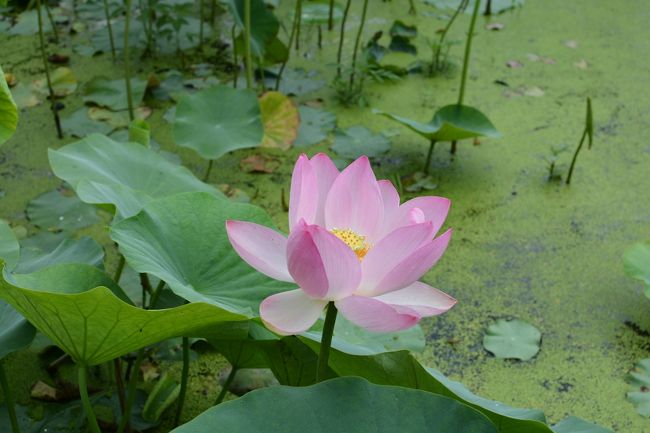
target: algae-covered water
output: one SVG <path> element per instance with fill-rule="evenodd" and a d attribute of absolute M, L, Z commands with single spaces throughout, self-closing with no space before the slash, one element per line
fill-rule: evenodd
<path fill-rule="evenodd" d="M 457 297 L 458 305 L 446 315 L 422 322 L 429 341 L 421 359 L 483 396 L 515 406 L 543 409 L 552 423 L 573 414 L 620 432 L 650 432 L 650 422 L 638 415 L 626 398 L 625 376 L 637 360 L 648 357 L 650 342 L 642 330 L 650 330 L 650 301 L 642 295 L 640 285 L 623 274 L 621 255 L 630 244 L 650 238 L 650 142 L 645 135 L 650 126 L 650 87 L 645 83 L 650 75 L 650 38 L 645 26 L 650 19 L 650 7 L 640 1 L 528 0 L 523 7 L 489 18 L 479 18 L 465 103 L 481 108 L 503 134 L 503 138 L 461 143 L 453 160 L 445 143 L 435 149 L 432 174 L 439 187 L 431 193 L 451 198 L 453 205 L 446 226 L 454 228 L 453 240 L 443 259 L 423 280 Z M 324 107 L 336 113 L 340 128 L 360 124 L 391 136 L 392 151 L 373 160 L 379 177 L 406 176 L 421 168 L 428 144 L 417 135 L 371 112 L 372 107 L 424 121 L 440 106 L 455 102 L 459 76 L 453 72 L 432 79 L 413 74 L 396 83 L 369 84 L 366 89 L 367 108 L 342 108 L 335 103 L 330 87 L 296 98 L 300 101 L 324 100 Z M 44 105 L 22 111 L 18 132 L 0 151 L 0 217 L 27 227 L 23 211 L 29 200 L 60 184 L 48 168 L 46 148 L 59 146 L 74 139 L 56 140 L 48 108 Z M 273 174 L 247 174 L 239 171 L 239 160 L 260 150 L 236 152 L 217 161 L 210 180 L 243 189 L 272 214 L 279 226 L 286 229 L 286 216 L 280 202 L 281 188 L 287 189 L 293 161 L 302 150 L 310 154 L 329 149 L 328 142 L 311 148 L 263 151 L 283 161 Z M 536 325 L 544 335 L 540 353 L 530 362 L 505 361 L 490 356 L 480 342 L 487 326 L 500 317 L 515 317 Z M 419 2 L 417 17 L 408 15 L 403 1 L 371 2 L 365 40 L 378 30 L 387 31 L 395 17 L 417 26 L 420 34 L 417 45 L 422 59 L 430 56 L 424 38 L 433 39 L 444 22 L 436 18 L 437 10 Z M 571 186 L 547 181 L 547 166 L 543 158 L 553 145 L 577 145 L 584 123 L 585 97 L 593 99 L 595 128 L 594 147 L 581 153 Z M 2 67 L 27 80 L 40 74 L 36 37 L 1 37 Z M 290 66 L 318 69 L 326 82 L 333 76 L 334 36 L 325 32 L 324 50 L 316 49 L 316 30 L 303 31 L 304 57 L 291 59 Z M 170 126 L 161 119 L 165 109 L 154 109 L 152 135 L 165 149 L 177 151 L 196 174 L 202 175 L 205 163 L 191 152 L 174 147 Z M 29 351 L 9 358 L 8 369 L 23 372 L 12 376 L 22 404 L 28 401 L 27 385 L 39 376 L 36 362 Z M 80 82 L 118 70 L 106 55 L 91 59 L 74 57 L 71 66 Z M 207 407 L 204 368 L 195 362 L 187 419 Z M 469 15 L 460 17 L 449 38 L 463 39 Z M 79 93 L 65 99 L 65 116 L 82 105 Z M 355 2 L 348 30 L 352 36 L 359 23 L 360 2 Z M 460 64 L 461 45 L 452 48 L 452 60 Z M 503 23 L 501 31 L 485 30 L 488 22 Z M 144 79 L 152 65 L 140 63 L 138 72 Z M 511 68 L 505 64 L 514 59 L 524 66 Z M 98 229 L 94 233 L 106 243 L 108 237 Z M 348 56 L 352 45 L 351 35 L 346 45 Z M 560 157 L 567 163 L 572 154 L 566 153 Z M 288 5 L 279 15 L 290 16 Z M 109 248 L 112 262 L 116 254 Z"/>

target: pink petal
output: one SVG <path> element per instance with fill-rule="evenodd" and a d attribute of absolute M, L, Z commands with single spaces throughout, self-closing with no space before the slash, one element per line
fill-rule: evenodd
<path fill-rule="evenodd" d="M 319 153 L 312 158 L 310 162 L 317 178 L 318 192 L 318 203 L 315 217 L 313 223 L 321 226 L 325 226 L 324 208 L 327 195 L 334 181 L 339 174 L 338 170 L 330 158 L 325 153 Z"/>
<path fill-rule="evenodd" d="M 351 296 L 336 302 L 336 306 L 343 316 L 354 324 L 373 332 L 393 332 L 409 328 L 418 323 L 420 316 L 416 311 L 406 307 L 389 305 L 376 298 L 372 298 L 360 296 Z"/>
<path fill-rule="evenodd" d="M 335 180 L 328 194 L 325 205 L 325 218 L 326 226 L 329 230 L 336 229 L 349 229 L 362 236 L 374 239 L 383 220 L 383 204 L 379 187 L 367 157 L 362 156 L 347 167 Z"/>
<path fill-rule="evenodd" d="M 291 275 L 298 284 L 309 296 L 319 299 L 333 300 L 350 295 L 357 289 L 361 278 L 361 267 L 357 256 L 346 244 L 334 235 L 321 227 L 300 222 L 291 234 L 288 241 L 287 250 L 288 268 Z"/>
<path fill-rule="evenodd" d="M 388 292 L 405 288 L 418 280 L 440 259 L 447 247 L 451 236 L 451 229 L 432 241 L 421 246 L 396 266 L 392 268 L 370 292 L 374 297 Z"/>
<path fill-rule="evenodd" d="M 396 189 L 393 185 L 389 180 L 380 180 L 376 183 L 378 183 L 384 206 L 384 215 L 391 215 L 399 208 L 400 202 L 400 198 L 398 193 Z"/>
<path fill-rule="evenodd" d="M 399 208 L 384 225 L 382 232 L 383 235 L 389 233 L 397 228 L 405 225 L 412 224 L 410 217 L 413 216 L 412 211 L 416 208 L 423 212 L 425 221 L 432 221 L 434 229 L 434 234 L 438 232 L 442 226 L 447 216 L 451 204 L 451 200 L 441 197 L 429 196 L 413 198 L 400 206 Z"/>
<path fill-rule="evenodd" d="M 230 220 L 226 222 L 226 229 L 228 237 L 234 249 L 244 261 L 260 272 L 272 278 L 283 281 L 293 282 L 293 278 L 289 274 L 286 257 L 287 243 L 287 238 L 280 234 L 269 228 L 258 224 L 240 221 Z"/>
<path fill-rule="evenodd" d="M 316 217 L 318 206 L 318 182 L 317 175 L 306 155 L 302 154 L 298 159 L 294 167 L 291 182 L 289 209 L 289 225 L 290 231 L 302 219 L 309 223 L 313 223 Z"/>
<path fill-rule="evenodd" d="M 455 305 L 457 301 L 455 299 L 441 291 L 421 282 L 416 282 L 403 289 L 390 292 L 374 298 L 395 306 L 400 306 L 409 308 L 415 311 L 422 317 L 427 317 L 441 314 L 447 311 Z"/>
<path fill-rule="evenodd" d="M 433 239 L 433 230 L 431 221 L 419 224 L 414 224 L 398 228 L 380 241 L 367 253 L 362 262 L 362 280 L 359 289 L 356 293 L 367 296 L 375 295 L 375 289 L 384 278 L 395 268 L 408 258 L 419 248 Z"/>
<path fill-rule="evenodd" d="M 301 290 L 292 290 L 294 291 L 282 292 L 268 297 L 260 304 L 260 316 L 265 325 L 270 329 L 275 332 L 282 335 L 293 335 L 301 333 L 309 329 L 318 319 L 327 303 L 327 301 L 313 299 L 308 296 Z"/>

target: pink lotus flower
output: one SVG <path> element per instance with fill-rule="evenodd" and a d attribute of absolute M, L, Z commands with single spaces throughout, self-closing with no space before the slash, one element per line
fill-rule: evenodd
<path fill-rule="evenodd" d="M 317 154 L 310 161 L 306 155 L 299 156 L 292 175 L 289 212 L 289 238 L 267 227 L 243 221 L 227 221 L 226 226 L 231 244 L 243 260 L 259 271 L 274 279 L 296 283 L 300 289 L 275 294 L 265 299 L 260 306 L 260 316 L 268 327 L 279 334 L 290 335 L 306 331 L 318 320 L 327 304 L 332 301 L 343 316 L 360 327 L 377 332 L 393 332 L 414 326 L 422 318 L 444 313 L 455 304 L 456 300 L 436 289 L 418 281 L 442 256 L 450 239 L 451 229 L 434 239 L 449 212 L 450 200 L 439 197 L 418 197 L 400 205 L 399 195 L 390 181 L 376 180 L 367 156 L 360 157 L 340 173 L 326 154 Z"/>

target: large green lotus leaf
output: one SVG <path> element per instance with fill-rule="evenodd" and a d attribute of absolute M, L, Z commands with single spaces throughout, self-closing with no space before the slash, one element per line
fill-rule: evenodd
<path fill-rule="evenodd" d="M 16 104 L 13 99 L 11 92 L 6 82 L 4 72 L 0 66 L 0 146 L 12 136 L 16 129 L 18 124 L 18 113 Z"/>
<path fill-rule="evenodd" d="M 275 38 L 278 33 L 280 26 L 279 21 L 263 0 L 250 0 L 251 8 L 251 50 L 254 56 L 258 58 L 265 56 L 265 51 L 268 46 Z M 225 0 L 238 26 L 243 32 L 244 26 L 244 0 Z"/>
<path fill-rule="evenodd" d="M 120 217 L 126 218 L 139 212 L 145 204 L 153 199 L 188 191 L 204 191 L 219 197 L 223 197 L 222 193 L 200 181 L 186 168 L 169 161 L 156 152 L 139 144 L 118 142 L 99 134 L 95 134 L 56 150 L 49 149 L 49 156 L 51 167 L 56 175 L 70 184 L 82 201 L 95 204 L 111 204 L 115 206 Z"/>
<path fill-rule="evenodd" d="M 34 327 L 28 322 L 15 310 L 7 303 L 0 301 L 0 360 L 10 353 L 21 349 L 29 345 L 35 336 L 36 331 Z"/>
<path fill-rule="evenodd" d="M 256 147 L 262 142 L 264 131 L 258 99 L 253 91 L 233 88 L 219 85 L 185 96 L 178 102 L 173 130 L 176 143 L 181 146 L 193 149 L 205 159 L 217 159 L 228 152 L 238 149 Z"/>
<path fill-rule="evenodd" d="M 81 365 L 94 365 L 102 363 L 140 348 L 169 338 L 181 336 L 209 336 L 211 329 L 225 322 L 242 320 L 246 317 L 203 303 L 194 303 L 166 310 L 144 310 L 128 304 L 126 296 L 105 274 L 92 266 L 73 264 L 64 264 L 50 267 L 31 274 L 21 274 L 5 275 L 0 281 L 0 297 L 10 304 L 24 316 L 38 329 L 51 339 Z"/>
<path fill-rule="evenodd" d="M 497 358 L 516 359 L 527 361 L 531 359 L 539 352 L 542 335 L 540 331 L 532 325 L 517 319 L 511 320 L 499 319 L 493 324 L 489 326 L 483 340 L 483 346 Z"/>
<path fill-rule="evenodd" d="M 0 259 L 4 261 L 8 269 L 13 269 L 18 263 L 20 255 L 20 247 L 17 239 L 11 227 L 4 221 L 0 219 Z"/>
<path fill-rule="evenodd" d="M 384 353 L 367 356 L 355 356 L 334 349 L 330 352 L 329 367 L 336 374 L 340 376 L 358 376 L 363 377 L 374 383 L 419 389 L 446 396 L 473 407 L 482 412 L 497 426 L 499 433 L 551 433 L 551 429 L 545 423 L 545 418 L 542 412 L 535 410 L 513 408 L 501 403 L 486 399 L 475 395 L 460 383 L 450 380 L 436 370 L 423 367 L 408 351 L 401 351 Z M 318 343 L 301 338 L 316 354 L 319 349 Z"/>
<path fill-rule="evenodd" d="M 259 304 L 264 298 L 273 294 L 296 286 L 270 279 L 252 268 L 241 259 L 232 247 L 227 237 L 225 224 L 228 219 L 248 221 L 266 225 L 272 225 L 270 218 L 262 209 L 251 205 L 222 200 L 205 193 L 187 193 L 168 197 L 151 202 L 137 215 L 114 225 L 111 230 L 111 238 L 117 242 L 129 265 L 139 272 L 152 274 L 165 281 L 176 294 L 191 302 L 207 302 L 228 310 L 252 317 L 257 315 Z"/>
<path fill-rule="evenodd" d="M 277 386 L 254 391 L 237 400 L 213 407 L 190 422 L 172 431 L 178 433 L 226 432 L 231 433 L 349 433 L 393 433 L 398 432 L 421 433 L 497 433 L 496 428 L 485 416 L 473 409 L 448 398 L 417 390 L 388 386 L 375 385 L 359 378 L 338 378 L 307 387 Z"/>
<path fill-rule="evenodd" d="M 128 109 L 128 104 L 126 88 L 126 83 L 124 79 L 109 80 L 104 78 L 96 78 L 86 84 L 83 100 L 101 106 L 117 111 Z M 135 108 L 142 102 L 148 81 L 135 78 L 131 78 L 132 100 Z"/>
<path fill-rule="evenodd" d="M 98 268 L 103 266 L 104 252 L 101 246 L 93 239 L 89 237 L 82 237 L 78 239 L 71 239 L 67 233 L 54 234 L 47 232 L 43 232 L 38 235 L 21 241 L 20 259 L 17 266 L 15 267 L 14 272 L 24 274 L 33 272 L 55 264 L 72 263 L 78 263 L 87 264 Z"/>
<path fill-rule="evenodd" d="M 36 9 L 33 9 L 24 11 L 18 15 L 15 25 L 7 32 L 11 35 L 33 35 L 38 33 L 38 13 Z M 46 18 L 46 9 L 42 6 L 41 13 L 43 18 L 42 22 L 43 32 L 46 33 L 52 31 L 51 22 Z"/>
<path fill-rule="evenodd" d="M 45 193 L 30 201 L 26 210 L 29 220 L 35 225 L 45 230 L 77 230 L 97 223 L 101 220 L 97 215 L 97 209 L 93 206 L 83 202 L 75 195 L 58 190 L 54 190 Z"/>
<path fill-rule="evenodd" d="M 553 433 L 615 433 L 611 430 L 586 421 L 577 417 L 571 416 L 552 427 Z"/>
<path fill-rule="evenodd" d="M 646 297 L 650 297 L 650 242 L 638 243 L 626 251 L 623 257 L 624 267 L 625 273 L 631 277 L 640 280 L 646 285 L 645 290 Z"/>
<path fill-rule="evenodd" d="M 453 104 L 445 106 L 436 112 L 432 120 L 428 123 L 422 123 L 403 117 L 394 115 L 377 110 L 373 111 L 377 114 L 381 114 L 398 122 L 424 137 L 430 140 L 443 141 L 451 141 L 483 136 L 497 138 L 501 135 L 486 116 L 478 110 L 469 106 Z"/>

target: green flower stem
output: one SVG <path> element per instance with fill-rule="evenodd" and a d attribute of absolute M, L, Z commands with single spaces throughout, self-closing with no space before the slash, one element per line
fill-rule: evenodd
<path fill-rule="evenodd" d="M 586 127 L 581 138 L 578 146 L 572 158 L 571 164 L 569 170 L 566 181 L 566 185 L 569 185 L 571 181 L 572 176 L 578 155 L 581 149 L 588 134 Z"/>
<path fill-rule="evenodd" d="M 125 409 L 122 415 L 118 428 L 117 433 L 123 433 L 130 421 L 131 414 L 136 395 L 138 378 L 141 365 L 144 359 L 144 347 L 138 351 L 136 360 L 131 371 L 131 377 L 129 378 L 127 399 L 126 400 Z"/>
<path fill-rule="evenodd" d="M 118 284 L 124 269 L 125 263 L 125 259 L 124 257 L 121 253 L 119 259 L 118 263 L 113 279 L 116 284 Z"/>
<path fill-rule="evenodd" d="M 50 22 L 54 36 L 54 41 L 57 45 L 59 42 L 59 36 L 55 21 L 54 20 L 51 11 L 47 2 L 44 2 L 45 10 L 46 8 L 46 13 L 48 17 L 48 21 Z"/>
<path fill-rule="evenodd" d="M 203 182 L 207 182 L 209 179 L 210 175 L 213 165 L 214 160 L 210 159 L 205 173 L 203 178 Z M 236 77 L 235 79 L 235 88 L 236 86 Z"/>
<path fill-rule="evenodd" d="M 246 75 L 247 85 L 247 89 L 252 89 L 253 83 L 253 66 L 252 62 L 251 41 L 251 0 L 244 0 L 244 39 L 245 59 Z"/>
<path fill-rule="evenodd" d="M 205 18 L 204 5 L 204 0 L 199 0 L 199 13 L 200 17 L 199 32 L 199 48 L 200 50 L 203 46 L 204 40 L 204 22 Z"/>
<path fill-rule="evenodd" d="M 297 25 L 296 33 L 295 46 L 296 51 L 299 51 L 301 27 L 302 19 L 302 0 L 297 0 L 297 6 L 298 10 L 297 17 L 298 18 Z M 289 45 L 289 49 L 291 48 Z"/>
<path fill-rule="evenodd" d="M 333 301 L 330 301 L 327 306 L 326 317 L 322 334 L 319 357 L 318 358 L 318 364 L 316 378 L 316 382 L 320 382 L 326 378 L 328 370 L 329 353 L 335 325 L 337 313 L 336 307 Z"/>
<path fill-rule="evenodd" d="M 301 7 L 300 6 L 301 0 L 297 0 L 294 11 L 294 15 L 289 41 L 288 40 L 289 53 L 290 53 L 293 42 L 296 35 L 296 31 L 298 26 L 299 16 Z M 289 54 L 286 60 L 282 64 L 279 71 L 276 81 L 275 86 L 275 91 L 279 90 L 281 80 L 284 70 L 289 59 Z"/>
<path fill-rule="evenodd" d="M 114 64 L 116 61 L 116 51 L 114 42 L 114 38 L 112 28 L 110 13 L 109 9 L 108 0 L 103 0 L 104 11 L 107 22 L 107 26 L 111 50 L 112 60 Z"/>
<path fill-rule="evenodd" d="M 458 8 L 454 12 L 454 13 L 441 33 L 434 55 L 433 67 L 436 69 L 440 69 L 440 57 L 444 43 L 444 41 L 447 35 L 449 30 L 460 13 L 467 6 L 468 0 L 464 0 L 460 2 Z"/>
<path fill-rule="evenodd" d="M 39 38 L 43 65 L 45 72 L 51 107 L 53 114 L 58 137 L 60 140 L 63 136 L 60 120 L 56 104 L 56 97 L 53 90 L 49 69 L 46 51 L 45 50 L 45 41 L 42 21 L 41 0 L 36 0 L 36 3 L 38 20 Z"/>
<path fill-rule="evenodd" d="M 13 433 L 20 433 L 20 430 L 15 410 L 14 400 L 13 395 L 9 386 L 6 376 L 3 364 L 0 361 L 0 388 L 2 389 Z"/>
<path fill-rule="evenodd" d="M 238 56 L 236 44 L 236 24 L 233 24 L 231 31 L 232 46 L 233 60 L 233 88 L 237 88 L 238 79 L 239 73 L 239 69 Z M 209 170 L 208 171 L 205 176 L 209 176 Z M 207 179 L 207 177 L 204 177 L 204 183 Z M 211 165 L 209 164 L 208 169 L 211 169 Z"/>
<path fill-rule="evenodd" d="M 435 139 L 431 139 L 430 145 L 429 149 L 423 170 L 424 173 L 428 175 L 429 173 L 430 166 L 433 152 L 436 141 Z"/>
<path fill-rule="evenodd" d="M 125 391 L 122 373 L 122 365 L 121 358 L 115 358 L 113 361 L 113 371 L 116 385 L 118 393 L 118 397 L 121 413 L 125 413 L 125 402 L 126 398 L 125 395 Z"/>
<path fill-rule="evenodd" d="M 477 17 L 480 4 L 480 1 L 476 0 L 473 11 L 466 43 L 463 64 L 460 89 L 459 92 L 458 105 L 461 105 L 463 103 L 468 70 L 470 56 L 471 54 L 471 47 L 475 25 Z"/>
<path fill-rule="evenodd" d="M 165 281 L 161 280 L 160 281 L 154 290 L 150 298 L 149 303 L 149 309 L 155 308 L 155 307 L 165 285 Z"/>
<path fill-rule="evenodd" d="M 189 376 L 190 352 L 190 346 L 188 337 L 183 337 L 182 342 L 182 348 L 183 362 L 181 380 L 177 409 L 175 417 L 174 426 L 179 426 L 181 417 L 186 396 Z"/>
<path fill-rule="evenodd" d="M 329 0 L 329 5 L 328 24 L 328 29 L 330 32 L 333 28 L 333 22 L 334 2 L 335 4 L 334 0 Z"/>
<path fill-rule="evenodd" d="M 87 371 L 85 366 L 78 366 L 78 375 L 79 389 L 81 398 L 86 415 L 89 427 L 92 433 L 101 433 L 92 405 L 89 399 L 87 384 Z"/>
<path fill-rule="evenodd" d="M 134 120 L 134 112 L 132 92 L 130 80 L 130 65 L 129 36 L 131 16 L 131 7 L 132 3 L 131 0 L 125 0 L 126 15 L 125 20 L 124 47 L 123 51 L 124 57 L 124 69 L 126 86 L 128 109 L 130 121 Z"/>
<path fill-rule="evenodd" d="M 227 394 L 232 383 L 236 375 L 238 368 L 232 365 L 231 371 L 228 376 L 214 404 L 216 406 L 223 402 L 224 399 Z"/>
<path fill-rule="evenodd" d="M 337 53 L 337 73 L 336 77 L 339 78 L 341 77 L 342 53 L 343 49 L 345 33 L 345 27 L 348 15 L 352 0 L 347 0 L 342 19 L 341 23 L 339 41 Z"/>
<path fill-rule="evenodd" d="M 356 68 L 356 64 L 358 53 L 360 43 L 362 36 L 367 14 L 368 0 L 364 0 L 362 12 L 360 25 L 357 34 L 354 47 L 352 60 L 350 77 L 349 82 L 349 87 L 351 93 L 353 88 L 354 83 Z"/>

